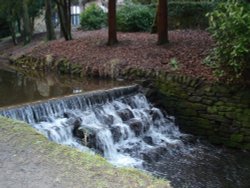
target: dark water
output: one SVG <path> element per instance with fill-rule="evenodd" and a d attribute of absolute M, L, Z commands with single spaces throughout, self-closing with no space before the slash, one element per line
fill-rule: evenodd
<path fill-rule="evenodd" d="M 144 168 L 152 173 L 156 176 L 166 178 L 171 181 L 172 186 L 178 188 L 250 188 L 250 153 L 242 151 L 219 147 L 213 146 L 207 143 L 195 143 L 192 147 L 196 148 L 189 153 L 176 153 L 172 154 L 166 153 L 162 155 L 159 160 L 148 163 L 144 163 Z M 187 144 L 186 147 L 190 147 Z"/>
<path fill-rule="evenodd" d="M 84 78 L 78 79 L 80 78 L 51 74 L 44 75 L 33 77 L 24 75 L 15 71 L 5 70 L 0 70 L 0 107 L 12 105 L 51 98 L 56 97 L 62 96 L 70 94 L 101 89 L 105 89 L 114 87 L 124 85 L 124 82 L 112 81 L 108 80 L 90 79 Z"/>

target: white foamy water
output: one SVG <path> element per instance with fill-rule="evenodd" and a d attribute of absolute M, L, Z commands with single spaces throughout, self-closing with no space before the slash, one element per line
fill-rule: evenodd
<path fill-rule="evenodd" d="M 118 166 L 141 166 L 143 162 L 143 156 L 148 154 L 151 150 L 169 145 L 182 145 L 180 138 L 181 134 L 178 129 L 174 124 L 174 122 L 165 118 L 159 109 L 151 106 L 143 94 L 137 94 L 132 96 L 119 98 L 101 105 L 92 104 L 83 110 L 76 109 L 64 111 L 64 115 L 59 116 L 53 115 L 44 121 L 32 124 L 32 126 L 49 139 L 58 143 L 75 147 L 81 150 L 85 150 L 86 148 L 87 138 L 83 134 L 82 137 L 74 135 L 74 131 L 79 130 L 84 130 L 86 135 L 91 135 L 92 142 L 91 149 L 101 154 L 110 162 Z M 78 123 L 78 129 L 76 126 L 75 119 Z"/>

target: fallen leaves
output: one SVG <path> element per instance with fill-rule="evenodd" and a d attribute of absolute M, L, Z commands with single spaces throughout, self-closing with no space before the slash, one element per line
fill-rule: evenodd
<path fill-rule="evenodd" d="M 209 80 L 213 80 L 212 72 L 210 68 L 201 63 L 208 54 L 213 45 L 213 42 L 210 36 L 207 32 L 199 30 L 187 30 L 169 31 L 169 37 L 170 43 L 166 45 L 160 46 L 156 45 L 157 36 L 149 33 L 118 33 L 119 44 L 112 46 L 106 46 L 107 36 L 107 30 L 99 30 L 97 31 L 79 31 L 74 33 L 74 40 L 70 41 L 58 40 L 46 43 L 36 47 L 28 54 L 37 57 L 43 57 L 50 54 L 59 59 L 63 57 L 74 63 L 81 64 L 94 72 L 105 68 L 105 64 L 114 59 L 120 59 L 122 69 L 137 68 L 145 70 L 151 70 L 153 69 L 157 71 L 173 72 L 170 63 L 171 59 L 176 59 L 176 63 L 178 64 L 178 69 L 173 71 L 181 74 L 196 77 L 201 77 Z"/>

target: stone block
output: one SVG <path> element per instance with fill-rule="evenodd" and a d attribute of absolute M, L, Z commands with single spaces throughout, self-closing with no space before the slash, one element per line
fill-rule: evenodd
<path fill-rule="evenodd" d="M 239 134 L 241 133 L 237 134 L 232 134 L 230 137 L 230 141 L 233 142 L 238 143 L 242 142 L 244 138 L 243 134 Z"/>

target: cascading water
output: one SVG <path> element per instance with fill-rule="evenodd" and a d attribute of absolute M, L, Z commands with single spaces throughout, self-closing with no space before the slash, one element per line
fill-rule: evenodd
<path fill-rule="evenodd" d="M 160 110 L 151 106 L 143 94 L 139 93 L 137 86 L 130 87 L 99 93 L 93 92 L 89 94 L 71 96 L 60 100 L 56 99 L 43 103 L 37 103 L 16 108 L 0 111 L 0 114 L 11 118 L 23 120 L 29 123 L 41 133 L 45 135 L 50 140 L 75 147 L 85 151 L 88 147 L 101 154 L 113 163 L 122 166 L 126 166 L 130 165 L 137 166 L 141 166 L 144 158 L 150 158 L 149 152 L 168 145 L 177 145 L 183 148 L 180 138 L 181 134 L 171 118 L 166 120 Z"/>
<path fill-rule="evenodd" d="M 167 177 L 178 187 L 185 185 L 187 187 L 221 187 L 221 180 L 213 175 L 214 171 L 219 170 L 212 166 L 207 169 L 208 162 L 219 163 L 218 157 L 221 153 L 213 148 L 201 144 L 193 139 L 190 135 L 182 134 L 175 125 L 173 117 L 164 116 L 161 111 L 151 105 L 143 94 L 139 92 L 137 86 L 131 86 L 105 91 L 80 94 L 59 99 L 53 99 L 46 102 L 39 102 L 29 105 L 19 106 L 17 109 L 12 107 L 8 109 L 0 110 L 0 115 L 2 115 L 16 119 L 23 120 L 29 123 L 36 129 L 50 140 L 77 148 L 83 151 L 89 151 L 101 154 L 112 163 L 118 166 L 132 166 L 145 169 L 159 176 Z M 202 174 L 206 171 L 202 178 L 198 177 L 195 169 L 203 168 Z M 238 179 L 233 175 L 229 175 L 225 181 L 231 182 L 231 179 Z M 238 185 L 237 181 L 234 185 Z"/>

